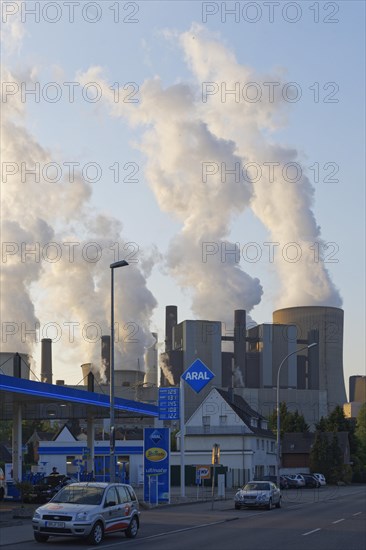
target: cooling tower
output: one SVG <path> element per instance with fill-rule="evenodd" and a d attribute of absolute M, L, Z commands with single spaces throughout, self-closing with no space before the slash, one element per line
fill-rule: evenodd
<path fill-rule="evenodd" d="M 143 384 L 144 380 L 145 373 L 143 371 L 131 370 L 114 370 L 115 378 L 115 387 L 131 387 L 138 386 Z"/>
<path fill-rule="evenodd" d="M 95 369 L 92 363 L 85 363 L 81 365 L 83 380 L 83 384 L 88 387 L 88 376 L 89 372 L 92 372 L 94 376 L 95 383 L 99 386 L 104 383 L 103 382 L 101 378 L 100 372 Z"/>
<path fill-rule="evenodd" d="M 23 378 L 28 379 L 30 378 L 30 373 L 31 363 L 32 359 L 30 355 L 23 353 L 19 353 L 20 359 L 21 360 L 15 363 L 20 366 L 15 368 L 19 371 L 14 373 L 14 360 L 15 352 L 0 352 L 0 374 L 4 374 L 8 376 L 14 376 Z"/>
<path fill-rule="evenodd" d="M 342 309 L 322 306 L 305 306 L 281 309 L 273 312 L 273 324 L 295 325 L 297 330 L 297 338 L 299 347 L 318 339 L 318 346 L 302 353 L 309 354 L 309 363 L 314 356 L 313 366 L 317 363 L 318 373 L 312 371 L 313 384 L 318 385 L 312 389 L 327 390 L 328 398 L 328 412 L 332 411 L 336 405 L 342 405 L 347 401 L 343 373 L 343 327 L 344 313 Z M 318 357 L 315 359 L 315 352 Z"/>
<path fill-rule="evenodd" d="M 52 384 L 52 339 L 48 338 L 41 339 L 41 381 L 43 382 Z"/>

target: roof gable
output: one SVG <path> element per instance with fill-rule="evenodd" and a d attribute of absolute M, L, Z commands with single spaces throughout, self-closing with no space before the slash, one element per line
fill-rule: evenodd
<path fill-rule="evenodd" d="M 237 427 L 242 426 L 247 434 L 258 434 L 269 437 L 274 437 L 272 432 L 268 429 L 261 428 L 261 421 L 267 422 L 262 416 L 251 408 L 245 400 L 238 396 L 231 399 L 229 393 L 214 387 L 186 423 L 186 427 L 202 427 L 209 416 L 209 426 L 226 426 L 230 434 L 230 427 L 236 426 Z"/>
<path fill-rule="evenodd" d="M 65 442 L 77 441 L 77 439 L 72 433 L 68 427 L 66 423 L 55 435 L 52 441 Z"/>

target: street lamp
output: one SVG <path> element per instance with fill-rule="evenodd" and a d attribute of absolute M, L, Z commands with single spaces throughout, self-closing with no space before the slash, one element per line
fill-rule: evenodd
<path fill-rule="evenodd" d="M 277 442 L 277 486 L 280 487 L 280 455 L 281 457 L 280 448 L 280 403 L 279 399 L 280 383 L 280 372 L 283 365 L 289 357 L 302 351 L 308 349 L 318 345 L 314 342 L 290 353 L 283 359 L 279 366 L 277 373 L 277 401 L 276 405 L 277 415 L 277 432 L 276 436 Z"/>
<path fill-rule="evenodd" d="M 114 269 L 121 267 L 128 266 L 128 262 L 124 260 L 110 264 L 111 274 L 111 331 L 110 354 L 110 481 L 115 482 L 115 425 L 114 402 Z"/>

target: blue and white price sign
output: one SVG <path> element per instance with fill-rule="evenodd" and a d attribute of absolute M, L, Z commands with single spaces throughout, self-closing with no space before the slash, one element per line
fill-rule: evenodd
<path fill-rule="evenodd" d="M 179 394 L 179 388 L 171 388 L 159 388 L 159 420 L 177 420 L 180 418 L 179 403 L 180 405 Z"/>

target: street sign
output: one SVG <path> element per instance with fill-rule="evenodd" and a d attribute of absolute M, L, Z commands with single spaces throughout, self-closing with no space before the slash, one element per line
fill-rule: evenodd
<path fill-rule="evenodd" d="M 198 466 L 196 466 L 196 479 L 199 479 L 199 481 L 203 479 L 210 479 L 211 477 L 211 470 L 210 466 L 206 466 L 200 465 Z"/>
<path fill-rule="evenodd" d="M 197 393 L 198 393 L 212 380 L 215 375 L 212 372 L 200 359 L 196 359 L 188 369 L 183 373 L 182 378 L 185 382 L 189 384 L 192 389 Z"/>
<path fill-rule="evenodd" d="M 180 416 L 179 413 L 179 388 L 159 388 L 159 420 L 178 420 Z"/>

